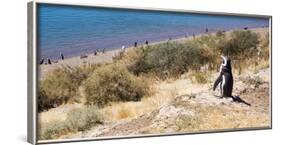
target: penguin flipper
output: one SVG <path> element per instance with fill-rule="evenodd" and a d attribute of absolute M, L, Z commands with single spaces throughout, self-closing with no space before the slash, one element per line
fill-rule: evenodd
<path fill-rule="evenodd" d="M 220 74 L 218 78 L 216 80 L 213 87 L 213 90 L 214 92 L 217 86 L 222 80 L 222 75 Z"/>

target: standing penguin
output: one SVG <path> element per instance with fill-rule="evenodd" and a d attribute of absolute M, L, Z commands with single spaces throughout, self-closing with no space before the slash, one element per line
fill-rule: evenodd
<path fill-rule="evenodd" d="M 60 54 L 61 60 L 64 60 L 64 55 L 61 51 Z"/>
<path fill-rule="evenodd" d="M 40 61 L 40 65 L 42 65 L 44 63 L 44 59 L 43 57 Z"/>
<path fill-rule="evenodd" d="M 228 57 L 222 56 L 221 56 L 223 59 L 223 63 L 221 65 L 220 70 L 220 74 L 218 78 L 216 80 L 213 87 L 213 89 L 214 91 L 219 83 L 220 85 L 221 97 L 232 97 L 233 83 L 233 78 L 231 66 L 231 61 Z"/>

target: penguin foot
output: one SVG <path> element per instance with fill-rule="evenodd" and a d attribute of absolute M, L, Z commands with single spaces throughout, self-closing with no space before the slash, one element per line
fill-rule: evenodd
<path fill-rule="evenodd" d="M 235 102 L 242 103 L 246 105 L 251 106 L 251 104 L 245 101 L 238 96 L 231 96 L 232 100 Z"/>

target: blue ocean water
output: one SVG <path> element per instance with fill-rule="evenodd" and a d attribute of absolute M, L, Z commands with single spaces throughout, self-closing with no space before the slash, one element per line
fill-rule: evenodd
<path fill-rule="evenodd" d="M 66 57 L 70 57 L 93 52 L 97 49 L 112 49 L 121 48 L 122 45 L 128 46 L 132 46 L 134 42 L 143 43 L 146 39 L 150 42 L 168 39 L 169 37 L 176 38 L 199 33 L 204 33 L 207 27 L 210 33 L 219 30 L 227 30 L 235 28 L 242 28 L 246 27 L 250 28 L 261 27 L 265 27 L 269 26 L 269 20 L 265 18 L 242 17 L 236 16 L 223 16 L 202 14 L 180 13 L 134 10 L 120 9 L 113 9 L 90 7 L 67 6 L 59 5 L 40 4 L 38 7 L 38 46 L 42 57 L 47 57 L 55 59 L 58 57 L 60 52 L 63 52 Z"/>

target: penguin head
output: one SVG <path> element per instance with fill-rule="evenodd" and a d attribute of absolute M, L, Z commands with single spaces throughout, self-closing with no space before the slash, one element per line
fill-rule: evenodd
<path fill-rule="evenodd" d="M 228 69 L 231 70 L 231 61 L 229 57 L 225 56 L 221 56 L 223 60 L 222 65 L 223 67 Z"/>

